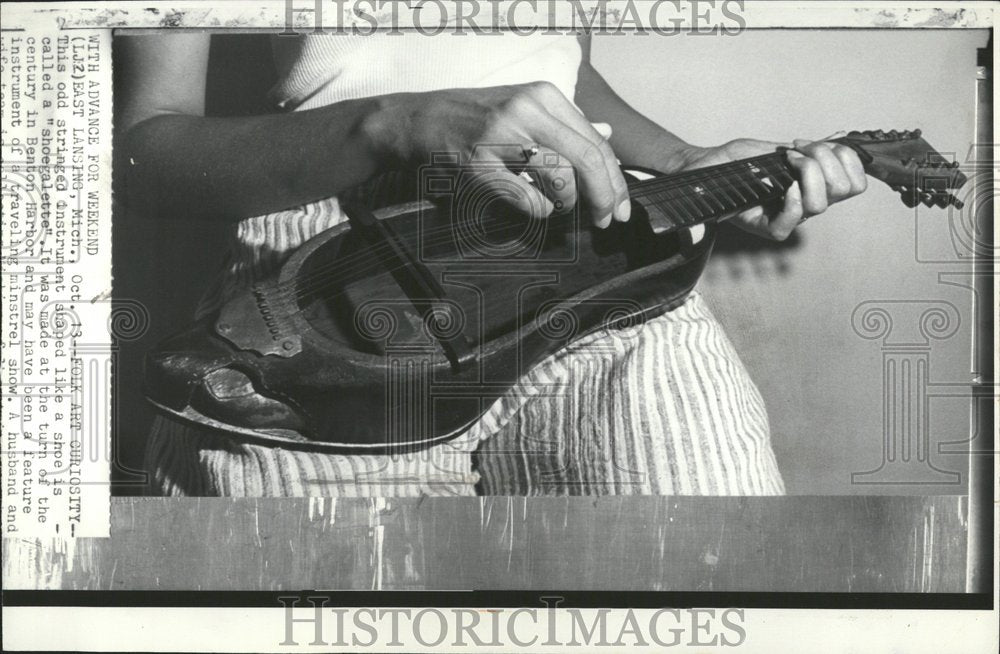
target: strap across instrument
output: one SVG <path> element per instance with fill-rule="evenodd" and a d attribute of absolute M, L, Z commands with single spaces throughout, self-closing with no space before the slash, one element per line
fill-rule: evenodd
<path fill-rule="evenodd" d="M 432 330 L 453 370 L 457 373 L 474 360 L 476 353 L 470 339 L 461 331 L 454 335 L 448 336 L 444 323 L 460 324 L 461 316 L 454 315 L 453 304 L 446 302 L 447 294 L 431 273 L 411 252 L 388 223 L 377 219 L 368 208 L 358 203 L 345 208 L 352 229 L 358 233 L 378 257 L 381 264 L 391 274 L 426 324 L 435 326 Z"/>

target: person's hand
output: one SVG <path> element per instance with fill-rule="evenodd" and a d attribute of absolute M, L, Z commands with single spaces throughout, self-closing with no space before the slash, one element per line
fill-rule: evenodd
<path fill-rule="evenodd" d="M 388 165 L 413 167 L 429 163 L 431 153 L 458 153 L 460 164 L 467 164 L 473 156 L 476 164 L 469 173 L 480 178 L 487 190 L 492 190 L 522 211 L 534 217 L 546 217 L 554 211 L 566 211 L 580 201 L 580 207 L 597 227 L 606 227 L 612 219 L 627 220 L 630 214 L 627 186 L 615 156 L 603 135 L 575 108 L 555 86 L 545 81 L 518 85 L 477 89 L 458 89 L 384 96 L 363 129 L 376 151 L 389 159 Z M 528 162 L 541 178 L 536 187 L 517 174 Z"/>
<path fill-rule="evenodd" d="M 771 207 L 757 206 L 732 217 L 737 225 L 749 232 L 777 240 L 785 240 L 798 225 L 808 218 L 825 211 L 829 205 L 859 194 L 867 188 L 867 178 L 858 155 L 851 148 L 832 142 L 795 140 L 788 152 L 788 160 L 796 172 L 797 180 L 789 189 L 780 205 Z M 681 152 L 679 170 L 689 170 L 752 157 L 775 151 L 781 144 L 750 139 L 737 139 L 716 147 L 706 148 L 692 147 Z"/>

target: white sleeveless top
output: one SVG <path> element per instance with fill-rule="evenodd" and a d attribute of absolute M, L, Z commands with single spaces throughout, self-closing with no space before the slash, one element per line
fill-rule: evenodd
<path fill-rule="evenodd" d="M 402 92 L 420 92 L 451 88 L 475 88 L 518 84 L 541 80 L 553 82 L 572 102 L 581 55 L 577 39 L 571 36 L 537 34 L 524 36 L 507 33 L 486 36 L 454 35 L 431 37 L 415 32 L 397 34 L 381 33 L 367 36 L 325 35 L 298 37 L 274 36 L 271 43 L 280 80 L 272 90 L 272 99 L 282 108 L 294 110 L 315 108 L 346 100 Z"/>

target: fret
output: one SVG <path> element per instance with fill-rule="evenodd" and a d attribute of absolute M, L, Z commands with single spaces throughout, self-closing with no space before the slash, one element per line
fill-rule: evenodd
<path fill-rule="evenodd" d="M 703 220 L 709 216 L 694 200 L 685 193 L 677 194 L 677 203 L 685 208 L 685 212 L 690 213 L 695 219 L 695 221 Z"/>
<path fill-rule="evenodd" d="M 671 194 L 668 202 L 680 215 L 683 219 L 683 224 L 687 226 L 702 222 L 708 216 L 704 214 L 697 204 L 683 194 Z"/>
<path fill-rule="evenodd" d="M 794 176 L 789 172 L 787 167 L 783 161 L 770 158 L 766 161 L 762 161 L 760 166 L 774 183 L 784 190 L 787 190 L 795 180 Z"/>
<path fill-rule="evenodd" d="M 764 182 L 760 177 L 764 172 L 756 160 L 747 160 L 748 175 L 740 177 L 751 192 L 754 203 L 759 203 L 765 198 L 772 196 L 775 190 L 774 186 L 769 182 Z"/>
<path fill-rule="evenodd" d="M 691 196 L 688 190 L 683 187 L 679 189 L 674 189 L 666 194 L 666 202 L 682 207 L 685 214 L 690 216 L 689 224 L 701 221 L 706 218 L 710 217 L 711 213 L 706 211 L 700 207 Z"/>
<path fill-rule="evenodd" d="M 737 188 L 739 188 L 741 193 L 747 196 L 746 202 L 747 206 L 753 206 L 757 204 L 761 201 L 761 195 L 758 189 L 754 188 L 752 181 L 760 183 L 754 173 L 755 170 L 760 170 L 750 163 L 748 169 L 744 174 L 737 176 L 738 184 Z"/>
<path fill-rule="evenodd" d="M 768 174 L 762 172 L 763 178 L 759 178 L 756 180 L 761 189 L 760 194 L 761 198 L 773 199 L 783 194 L 784 190 L 782 186 Z"/>
<path fill-rule="evenodd" d="M 672 226 L 686 226 L 699 221 L 699 217 L 680 204 L 674 194 L 670 193 L 668 189 L 661 190 L 647 191 L 632 196 L 643 203 L 654 223 L 661 222 L 656 220 L 654 214 L 659 213 L 664 215 Z"/>
<path fill-rule="evenodd" d="M 778 174 L 783 177 L 788 179 L 783 184 L 786 190 L 793 183 L 796 181 L 796 177 L 788 170 L 783 167 L 779 170 Z"/>
<path fill-rule="evenodd" d="M 755 195 L 751 194 L 747 194 L 745 190 L 747 186 L 745 179 L 746 172 L 738 171 L 732 177 L 730 187 L 732 193 L 737 197 L 740 207 L 750 206 L 754 203 Z"/>
<path fill-rule="evenodd" d="M 675 200 L 670 192 L 666 190 L 661 190 L 649 196 L 656 203 L 661 205 L 665 205 L 674 204 Z"/>
<path fill-rule="evenodd" d="M 669 202 L 658 205 L 658 209 L 667 216 L 674 226 L 679 227 L 687 227 L 700 221 L 687 214 L 677 205 Z"/>
<path fill-rule="evenodd" d="M 732 185 L 728 178 L 733 174 L 729 174 L 711 178 L 711 185 L 715 190 L 713 194 L 715 198 L 719 200 L 722 205 L 725 212 L 731 212 L 737 209 L 741 206 L 742 200 L 732 192 Z"/>
<path fill-rule="evenodd" d="M 786 188 L 774 175 L 770 170 L 762 165 L 760 176 L 756 179 L 762 188 L 762 196 L 772 198 L 779 194 L 783 193 Z"/>
<path fill-rule="evenodd" d="M 697 202 L 704 208 L 706 220 L 717 217 L 721 212 L 718 202 L 711 194 L 705 193 L 707 194 L 697 196 Z"/>
<path fill-rule="evenodd" d="M 641 200 L 646 208 L 650 223 L 654 233 L 670 232 L 699 223 L 700 219 L 695 217 L 666 192 L 644 193 Z"/>
<path fill-rule="evenodd" d="M 711 187 L 719 187 L 715 180 L 711 178 L 705 178 L 696 188 L 703 188 L 702 197 L 707 204 L 714 204 L 718 208 L 713 208 L 712 212 L 714 216 L 720 213 L 727 213 L 733 209 L 727 205 L 719 198 L 720 192 L 711 190 Z"/>
<path fill-rule="evenodd" d="M 700 183 L 692 183 L 686 195 L 698 208 L 702 213 L 702 219 L 709 219 L 718 214 L 717 203 L 705 187 Z"/>
<path fill-rule="evenodd" d="M 710 220 L 723 214 L 741 210 L 779 196 L 793 183 L 795 178 L 789 170 L 782 153 L 775 153 L 695 170 L 687 171 L 631 184 L 630 190 L 634 198 L 658 207 L 668 207 L 669 215 L 663 214 L 676 224 L 691 225 Z"/>

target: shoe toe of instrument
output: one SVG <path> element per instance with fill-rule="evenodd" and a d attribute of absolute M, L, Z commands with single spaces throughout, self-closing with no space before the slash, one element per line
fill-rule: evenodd
<path fill-rule="evenodd" d="M 227 367 L 217 369 L 205 376 L 192 392 L 190 403 L 192 408 L 201 413 L 228 424 L 254 429 L 279 429 L 302 430 L 305 426 L 295 411 L 286 403 L 259 393 L 248 376 L 239 370 Z"/>

